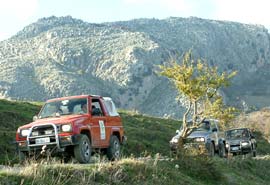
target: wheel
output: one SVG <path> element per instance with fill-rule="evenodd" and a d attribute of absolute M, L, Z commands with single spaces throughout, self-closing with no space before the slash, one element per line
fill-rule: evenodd
<path fill-rule="evenodd" d="M 79 144 L 74 147 L 74 155 L 76 160 L 80 163 L 88 163 L 90 162 L 91 154 L 91 147 L 89 139 L 86 135 L 81 135 L 81 137 L 79 137 Z"/>
<path fill-rule="evenodd" d="M 213 145 L 212 141 L 210 144 L 208 153 L 209 157 L 214 157 L 215 153 L 214 143 Z"/>
<path fill-rule="evenodd" d="M 256 157 L 256 149 L 257 148 L 253 147 L 252 152 L 252 157 Z"/>
<path fill-rule="evenodd" d="M 107 150 L 107 156 L 109 160 L 116 160 L 120 158 L 120 143 L 118 137 L 114 135 L 112 135 L 110 139 L 110 144 L 108 149 Z"/>
<path fill-rule="evenodd" d="M 226 156 L 226 152 L 224 143 L 221 143 L 219 147 L 219 155 L 221 158 L 225 158 Z"/>

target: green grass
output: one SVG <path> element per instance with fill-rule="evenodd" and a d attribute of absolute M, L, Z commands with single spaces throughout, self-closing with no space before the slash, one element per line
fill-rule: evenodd
<path fill-rule="evenodd" d="M 175 134 L 175 130 L 180 127 L 180 122 L 175 120 L 169 119 L 163 119 L 136 114 L 131 112 L 121 111 L 120 113 L 124 126 L 126 136 L 127 134 L 128 140 L 127 144 L 124 148 L 124 154 L 128 156 L 132 154 L 136 156 L 144 156 L 159 153 L 163 155 L 169 155 L 170 148 L 169 147 L 169 141 Z"/>
<path fill-rule="evenodd" d="M 169 162 L 156 162 L 155 160 L 141 161 L 128 158 L 115 163 L 104 163 L 102 162 L 94 164 L 86 165 L 69 164 L 65 165 L 61 164 L 54 164 L 50 165 L 44 164 L 30 164 L 28 167 L 22 168 L 15 172 L 7 171 L 3 170 L 0 174 L 0 182 L 4 182 L 7 184 L 29 184 L 37 184 L 41 185 L 50 184 L 71 184 L 85 185 L 88 184 L 117 184 L 121 185 L 130 184 L 179 184 L 203 184 L 197 182 L 192 178 L 183 173 L 179 170 L 174 168 L 174 164 Z"/>
<path fill-rule="evenodd" d="M 0 125 L 1 131 L 5 130 L 12 131 L 16 130 L 18 126 L 25 124 L 31 121 L 34 115 L 38 113 L 40 108 L 40 104 L 35 103 L 21 102 L 14 101 L 0 100 Z"/>
<path fill-rule="evenodd" d="M 111 163 L 99 156 L 93 158 L 96 162 L 88 165 L 70 164 L 62 164 L 54 159 L 48 161 L 30 162 L 30 164 L 16 165 L 15 145 L 10 144 L 15 140 L 15 133 L 18 126 L 31 122 L 32 118 L 40 109 L 40 104 L 17 102 L 12 102 L 4 100 L 0 100 L 0 138 L 0 163 L 12 166 L 11 170 L 7 169 L 0 169 L 0 184 L 37 184 L 41 185 L 50 184 L 60 185 L 65 184 L 69 185 L 76 184 L 147 184 L 212 184 L 268 184 L 270 181 L 270 157 L 268 156 L 254 159 L 241 156 L 227 159 L 221 159 L 217 157 L 211 159 L 201 156 L 180 156 L 177 160 L 170 155 L 168 142 L 175 133 L 175 131 L 180 125 L 179 121 L 168 119 L 164 119 L 141 115 L 126 111 L 121 111 L 120 113 L 124 124 L 125 132 L 128 138 L 128 143 L 123 149 L 123 158 L 119 161 Z M 269 145 L 258 132 L 258 150 L 259 154 L 269 154 Z"/>
<path fill-rule="evenodd" d="M 157 153 L 164 155 L 169 155 L 169 147 L 168 143 L 171 138 L 175 133 L 175 130 L 180 127 L 180 122 L 175 120 L 171 120 L 163 119 L 135 114 L 132 112 L 120 111 L 121 118 L 124 125 L 125 133 L 128 138 L 128 142 L 123 150 L 124 156 L 128 156 L 133 155 L 137 157 L 140 156 L 153 155 Z M 15 141 L 15 133 L 18 127 L 22 125 L 26 124 L 32 121 L 32 117 L 39 112 L 39 110 L 41 107 L 41 103 L 37 103 L 19 102 L 14 101 L 0 100 L 0 137 L 2 138 L 0 141 L 0 163 L 5 164 L 10 163 L 17 162 L 14 154 L 15 148 L 15 144 L 11 144 Z"/>
<path fill-rule="evenodd" d="M 269 169 L 270 165 L 269 156 L 265 159 L 242 159 L 234 158 L 229 160 L 217 158 L 212 159 L 199 157 L 187 157 L 179 159 L 169 160 L 161 160 L 157 157 L 139 160 L 135 158 L 124 158 L 121 160 L 113 163 L 102 160 L 88 165 L 70 164 L 62 164 L 58 162 L 47 162 L 31 163 L 24 166 L 15 167 L 11 170 L 7 169 L 0 170 L 0 184 L 22 184 L 26 185 L 30 184 L 45 185 L 49 184 L 60 185 L 65 184 L 69 185 L 76 184 L 80 185 L 93 184 L 117 184 L 121 185 L 128 184 L 145 184 L 149 185 L 156 184 L 158 185 L 165 184 L 175 185 L 180 184 L 208 185 L 221 184 L 228 185 L 232 184 L 263 185 L 268 184 L 270 180 L 270 174 Z M 175 168 L 177 164 L 179 167 Z"/>
<path fill-rule="evenodd" d="M 22 125 L 26 124 L 32 121 L 33 116 L 38 113 L 41 106 L 41 104 L 39 103 L 34 103 L 22 102 L 14 101 L 0 100 L 0 139 L 1 137 L 0 144 L 0 163 L 5 164 L 13 163 L 16 159 L 16 155 L 14 155 L 16 150 L 14 142 L 15 142 L 15 134 L 18 127 Z"/>

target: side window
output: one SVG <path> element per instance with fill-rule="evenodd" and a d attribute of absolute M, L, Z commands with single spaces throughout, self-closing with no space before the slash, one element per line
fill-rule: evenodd
<path fill-rule="evenodd" d="M 116 109 L 115 105 L 112 100 L 112 99 L 108 97 L 104 97 L 104 98 L 103 102 L 101 99 L 102 103 L 105 105 L 104 109 L 105 107 L 107 111 L 110 116 L 119 116 L 119 115 Z"/>
<path fill-rule="evenodd" d="M 91 111 L 92 116 L 103 116 L 104 114 L 100 103 L 98 99 L 92 99 L 92 105 L 91 103 L 92 107 L 92 113 Z"/>

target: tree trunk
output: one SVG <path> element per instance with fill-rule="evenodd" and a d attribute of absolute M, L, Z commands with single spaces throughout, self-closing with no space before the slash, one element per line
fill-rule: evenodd
<path fill-rule="evenodd" d="M 193 126 L 195 126 L 197 119 L 197 111 L 198 113 L 197 108 L 197 102 L 195 99 L 193 102 L 193 115 L 192 119 L 193 123 Z"/>
<path fill-rule="evenodd" d="M 184 147 L 184 140 L 189 136 L 191 132 L 190 133 L 191 130 L 187 127 L 185 128 L 183 128 L 182 132 L 178 140 L 178 148 L 180 149 Z"/>
<path fill-rule="evenodd" d="M 182 127 L 184 130 L 187 126 L 187 115 L 189 114 L 192 104 L 190 100 L 189 102 L 188 109 L 187 110 L 184 114 L 183 117 L 183 119 L 182 122 L 183 120 Z"/>
<path fill-rule="evenodd" d="M 187 118 L 187 117 L 190 112 L 192 106 L 192 102 L 190 100 L 189 103 L 187 111 L 184 113 L 183 118 L 182 128 L 182 132 L 178 140 L 178 150 L 182 149 L 184 145 L 184 140 L 187 136 L 188 131 Z"/>

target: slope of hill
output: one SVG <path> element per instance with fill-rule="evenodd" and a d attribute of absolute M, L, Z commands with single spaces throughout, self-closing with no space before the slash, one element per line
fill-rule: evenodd
<path fill-rule="evenodd" d="M 168 156 L 170 154 L 168 142 L 175 133 L 175 130 L 180 127 L 180 122 L 176 120 L 167 119 L 163 119 L 152 117 L 144 116 L 130 112 L 122 111 L 120 113 L 124 124 L 125 132 L 127 136 L 129 141 L 124 150 L 124 156 L 128 156 L 133 155 L 137 157 L 148 155 L 152 155 L 158 153 Z M 18 127 L 24 124 L 28 123 L 32 121 L 32 117 L 37 114 L 40 108 L 40 104 L 35 104 L 24 102 L 10 101 L 4 100 L 0 100 L 0 138 L 1 136 L 0 145 L 0 163 L 11 162 L 11 164 L 14 159 L 16 162 L 16 156 L 14 156 L 15 149 L 15 144 L 12 144 L 15 139 L 15 133 Z"/>
<path fill-rule="evenodd" d="M 82 185 L 91 184 L 149 184 L 199 184 L 244 184 L 251 185 L 255 184 L 262 185 L 269 183 L 270 179 L 270 156 L 259 157 L 255 159 L 236 157 L 228 159 L 223 159 L 217 158 L 211 159 L 191 156 L 181 157 L 177 159 L 170 158 L 170 154 L 168 145 L 168 141 L 179 126 L 179 122 L 175 120 L 150 117 L 137 114 L 130 112 L 121 111 L 121 114 L 128 139 L 128 143 L 123 150 L 125 156 L 121 160 L 113 163 L 109 162 L 97 155 L 93 157 L 94 163 L 88 165 L 70 164 L 62 164 L 56 159 L 44 160 L 37 163 L 33 161 L 29 164 L 21 165 L 15 165 L 16 160 L 14 154 L 15 148 L 9 142 L 15 138 L 15 127 L 30 121 L 32 116 L 38 112 L 40 105 L 23 102 L 12 102 L 4 100 L 0 100 L 0 111 L 1 117 L 0 124 L 1 136 L 1 141 L 0 145 L 1 151 L 0 155 L 1 163 L 7 166 L 0 166 L 0 184 L 20 184 L 24 185 L 33 184 L 44 185 L 51 184 L 60 185 L 65 184 L 69 185 L 74 184 Z M 268 146 L 259 146 L 266 148 Z"/>
<path fill-rule="evenodd" d="M 174 117 L 179 117 L 182 111 L 175 99 L 177 93 L 172 87 L 167 80 L 157 75 L 157 65 L 165 63 L 171 56 L 178 58 L 187 50 L 192 49 L 196 57 L 205 58 L 210 65 L 217 66 L 223 71 L 239 70 L 238 75 L 233 82 L 231 88 L 222 90 L 227 103 L 247 108 L 251 105 L 262 107 L 269 105 L 270 83 L 269 79 L 270 75 L 270 48 L 269 35 L 267 30 L 261 26 L 241 24 L 239 23 L 208 20 L 197 18 L 170 18 L 162 20 L 152 19 L 142 19 L 120 22 L 97 24 L 88 23 L 69 17 L 53 17 L 41 19 L 25 28 L 16 35 L 5 41 L 0 42 L 0 97 L 24 100 L 42 100 L 54 97 L 79 94 L 99 94 L 113 97 L 119 108 L 137 110 L 143 113 L 159 116 L 168 115 Z"/>

